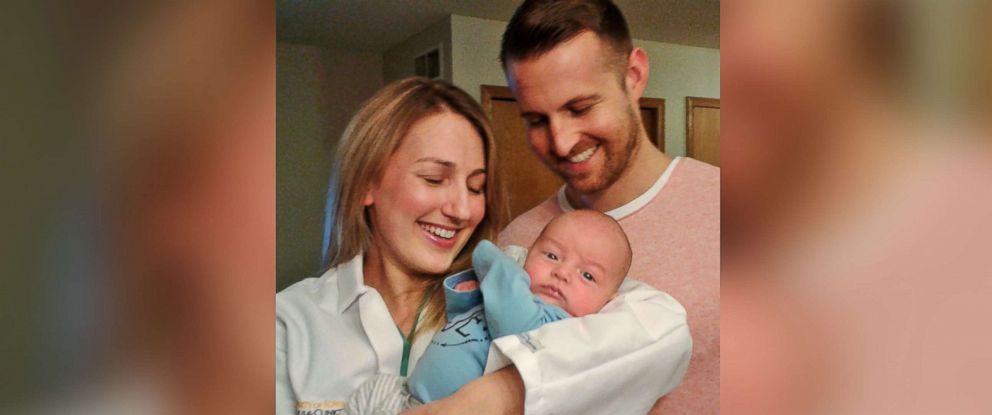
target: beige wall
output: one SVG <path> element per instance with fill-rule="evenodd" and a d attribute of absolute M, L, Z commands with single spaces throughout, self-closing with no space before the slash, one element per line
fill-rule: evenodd
<path fill-rule="evenodd" d="M 359 106 L 383 85 L 382 58 L 380 54 L 333 51 L 325 48 L 284 43 L 277 44 L 277 290 L 302 278 L 315 275 L 319 271 L 324 205 L 334 144 Z"/>
<path fill-rule="evenodd" d="M 454 72 L 453 83 L 469 92 L 476 100 L 480 100 L 480 85 L 507 85 L 506 80 L 499 62 L 500 42 L 507 22 L 452 15 L 452 57 Z"/>
<path fill-rule="evenodd" d="M 647 52 L 651 65 L 649 83 L 644 96 L 666 99 L 666 153 L 673 155 L 685 155 L 685 96 L 720 98 L 720 61 L 719 50 L 639 40 L 635 39 L 634 44 Z M 451 15 L 453 83 L 471 93 L 476 99 L 480 99 L 480 85 L 507 85 L 498 58 L 501 38 L 506 22 Z"/>
<path fill-rule="evenodd" d="M 452 35 L 451 24 L 453 16 L 449 16 L 433 24 L 426 29 L 388 49 L 383 55 L 383 76 L 386 83 L 410 76 L 415 75 L 414 62 L 415 57 L 439 45 L 441 46 L 442 79 L 452 82 L 452 63 L 451 59 L 452 53 Z"/>
<path fill-rule="evenodd" d="M 687 96 L 714 98 L 720 98 L 720 50 L 638 40 L 634 39 L 634 46 L 643 48 L 648 55 L 651 68 L 649 82 L 645 92 L 646 97 L 665 98 L 666 114 L 665 119 L 666 153 L 675 156 L 684 156 L 686 152 L 686 117 L 685 100 Z"/>

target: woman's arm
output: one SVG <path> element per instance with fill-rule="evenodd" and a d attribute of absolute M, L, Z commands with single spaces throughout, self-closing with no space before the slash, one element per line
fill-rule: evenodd
<path fill-rule="evenodd" d="M 284 322 L 277 318 L 276 327 L 276 373 L 275 377 L 276 385 L 276 409 L 275 413 L 278 415 L 291 415 L 295 414 L 295 408 L 296 400 L 290 384 L 287 362 L 286 349 L 287 349 L 286 340 L 285 326 Z"/>
<path fill-rule="evenodd" d="M 467 384 L 454 394 L 444 399 L 406 411 L 401 415 L 441 415 L 465 413 L 471 413 L 475 415 L 523 415 L 524 393 L 523 381 L 514 366 L 510 366 L 477 379 Z"/>
<path fill-rule="evenodd" d="M 464 413 L 483 415 L 526 414 L 571 413 L 615 413 L 630 414 L 647 413 L 656 400 L 673 389 L 680 383 L 688 365 L 692 344 L 683 308 L 670 296 L 640 283 L 628 282 L 621 288 L 621 296 L 598 314 L 558 322 L 521 335 L 508 336 L 497 339 L 492 353 L 502 353 L 516 365 L 504 368 L 471 382 L 452 396 L 406 413 L 410 415 Z"/>
<path fill-rule="evenodd" d="M 692 345 L 684 308 L 670 296 L 637 281 L 627 281 L 622 285 L 620 294 L 599 313 L 549 324 L 524 334 L 495 339 L 491 354 L 501 353 L 516 365 L 525 386 L 525 413 L 530 414 L 569 413 L 609 413 L 640 414 L 647 413 L 657 399 L 671 391 L 680 383 L 688 366 Z"/>
<path fill-rule="evenodd" d="M 521 408 L 534 415 L 557 413 L 601 413 L 640 414 L 647 413 L 657 399 L 671 391 L 680 383 L 689 363 L 692 345 L 684 308 L 670 296 L 641 283 L 628 280 L 622 287 L 620 295 L 599 313 L 549 324 L 524 334 L 507 336 L 496 339 L 491 354 L 500 353 L 515 365 L 487 375 L 475 381 L 447 399 L 433 403 L 417 414 L 446 413 L 472 413 L 476 415 L 521 413 Z"/>

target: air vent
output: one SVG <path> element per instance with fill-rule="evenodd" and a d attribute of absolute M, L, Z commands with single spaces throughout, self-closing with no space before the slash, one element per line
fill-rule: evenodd
<path fill-rule="evenodd" d="M 441 62 L 440 47 L 438 46 L 427 51 L 415 57 L 414 59 L 415 75 L 422 76 L 431 79 L 438 79 L 442 78 L 441 67 Z"/>

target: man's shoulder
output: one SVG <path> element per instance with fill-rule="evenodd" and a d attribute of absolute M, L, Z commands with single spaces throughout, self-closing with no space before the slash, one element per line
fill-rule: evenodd
<path fill-rule="evenodd" d="M 546 224 L 563 212 L 557 202 L 557 191 L 547 199 L 533 208 L 518 216 L 500 233 L 498 243 L 499 247 L 505 247 L 509 245 L 517 245 L 525 247 L 529 247 L 539 234 Z"/>
<path fill-rule="evenodd" d="M 692 158 L 684 157 L 680 162 L 679 168 L 675 172 L 675 177 L 682 181 L 686 181 L 698 185 L 702 186 L 702 189 L 719 191 L 720 168 Z"/>
<path fill-rule="evenodd" d="M 683 210 L 704 210 L 708 212 L 719 208 L 720 194 L 720 168 L 685 156 L 680 161 L 664 191 L 660 192 L 659 196 L 671 203 L 675 203 Z"/>

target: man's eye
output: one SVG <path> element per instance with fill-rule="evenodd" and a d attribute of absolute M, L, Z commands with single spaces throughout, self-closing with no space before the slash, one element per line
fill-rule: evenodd
<path fill-rule="evenodd" d="M 584 278 L 589 281 L 594 281 L 595 279 L 593 275 L 591 273 L 587 272 L 582 272 L 581 274 L 583 278 Z"/>
<path fill-rule="evenodd" d="M 556 254 L 550 252 L 546 252 L 546 257 L 552 260 L 558 260 L 558 258 Z"/>
<path fill-rule="evenodd" d="M 587 113 L 592 107 L 592 105 L 579 108 L 571 108 L 570 111 L 573 115 L 582 115 Z"/>

